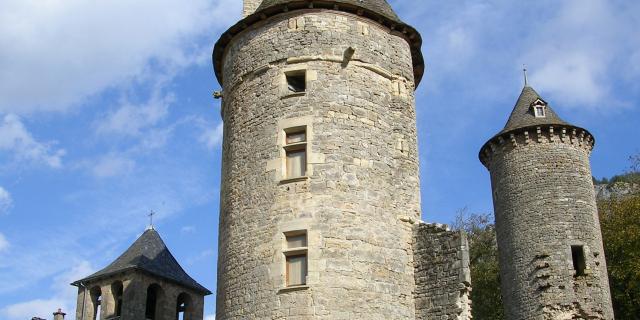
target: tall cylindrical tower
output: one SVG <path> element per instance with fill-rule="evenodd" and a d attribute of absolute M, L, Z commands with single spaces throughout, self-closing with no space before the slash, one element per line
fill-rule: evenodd
<path fill-rule="evenodd" d="M 414 90 L 423 72 L 420 35 L 412 28 L 401 22 L 385 0 L 296 1 L 288 0 L 264 0 L 256 10 L 223 34 L 215 47 L 213 57 L 216 74 L 223 87 L 222 113 L 224 121 L 223 163 L 220 222 L 217 307 L 217 319 L 411 319 L 415 317 L 412 223 L 420 217 L 420 202 Z"/>
<path fill-rule="evenodd" d="M 606 265 L 591 173 L 589 159 L 595 141 L 588 131 L 562 121 L 544 100 L 531 87 L 525 86 L 504 129 L 483 146 L 480 153 L 480 161 L 490 170 L 493 194 L 499 251 L 502 293 L 507 319 L 512 320 L 553 319 L 613 319 Z"/>

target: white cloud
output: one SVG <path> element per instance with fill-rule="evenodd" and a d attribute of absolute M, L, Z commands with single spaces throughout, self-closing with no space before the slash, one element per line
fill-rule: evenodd
<path fill-rule="evenodd" d="M 190 266 L 200 262 L 205 259 L 215 256 L 216 253 L 217 252 L 211 249 L 208 249 L 201 252 L 197 255 L 189 258 L 187 259 L 186 264 Z"/>
<path fill-rule="evenodd" d="M 36 140 L 26 128 L 19 117 L 13 114 L 6 114 L 0 121 L 0 150 L 10 151 L 17 160 L 24 160 L 34 162 L 43 163 L 53 168 L 60 168 L 62 165 L 62 158 L 66 152 L 62 149 L 57 149 L 53 148 L 53 143 L 43 143 Z"/>
<path fill-rule="evenodd" d="M 0 315 L 3 315 L 3 319 L 12 320 L 16 320 L 29 319 L 35 316 L 46 318 L 60 308 L 68 314 L 72 314 L 71 310 L 74 310 L 76 298 L 77 289 L 68 284 L 82 278 L 92 273 L 93 269 L 88 261 L 81 261 L 77 265 L 54 278 L 51 287 L 54 292 L 52 297 L 48 298 L 42 298 L 13 304 L 0 309 Z"/>
<path fill-rule="evenodd" d="M 1 233 L 0 234 L 0 253 L 6 251 L 10 247 L 10 243 L 6 240 L 5 236 Z"/>
<path fill-rule="evenodd" d="M 169 107 L 175 100 L 173 94 L 169 94 L 161 96 L 158 88 L 154 92 L 149 100 L 141 104 L 133 104 L 127 101 L 122 101 L 121 105 L 113 112 L 107 115 L 106 119 L 102 119 L 97 128 L 98 133 L 103 134 L 115 134 L 127 136 L 137 136 L 145 129 L 154 126 L 160 121 L 166 118 L 168 114 Z"/>
<path fill-rule="evenodd" d="M 207 315 L 205 316 L 205 320 L 216 320 L 216 318 L 215 314 L 211 314 L 213 315 Z"/>
<path fill-rule="evenodd" d="M 194 233 L 196 231 L 196 227 L 194 226 L 184 226 L 180 229 L 181 233 L 186 233 L 184 234 L 190 233 Z"/>
<path fill-rule="evenodd" d="M 199 139 L 203 143 L 208 147 L 206 148 L 212 149 L 216 148 L 221 144 L 223 137 L 224 122 L 220 122 L 214 127 L 205 127 Z"/>
<path fill-rule="evenodd" d="M 12 206 L 13 202 L 12 198 L 9 192 L 4 189 L 4 188 L 0 186 L 0 215 L 7 213 Z M 0 234 L 0 251 L 3 251 L 1 250 L 2 244 L 2 238 Z"/>
<path fill-rule="evenodd" d="M 135 161 L 131 159 L 121 155 L 113 154 L 109 154 L 100 158 L 94 163 L 91 164 L 91 171 L 93 175 L 99 178 L 104 178 L 123 175 L 127 174 L 134 170 L 135 166 Z"/>
<path fill-rule="evenodd" d="M 138 0 L 134 2 L 126 0 L 98 1 L 67 0 L 3 0 L 0 5 L 0 60 L 0 111 L 25 114 L 40 111 L 65 111 L 92 95 L 114 87 L 126 88 L 132 79 L 151 77 L 150 70 L 154 68 L 181 68 L 196 63 L 205 63 L 210 41 L 199 45 L 197 40 L 229 26 L 238 18 L 241 11 L 241 2 L 236 0 L 193 0 L 189 1 L 171 0 Z"/>

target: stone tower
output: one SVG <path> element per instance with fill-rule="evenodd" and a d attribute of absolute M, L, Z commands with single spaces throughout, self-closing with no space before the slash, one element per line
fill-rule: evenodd
<path fill-rule="evenodd" d="M 153 228 L 149 228 L 119 257 L 107 267 L 86 278 L 77 281 L 71 284 L 78 287 L 78 294 L 76 320 L 93 320 L 102 319 L 125 320 L 175 320 L 179 319 L 192 320 L 203 320 L 203 314 L 204 296 L 211 293 L 186 274 L 169 251 L 157 232 Z"/>
<path fill-rule="evenodd" d="M 594 145 L 593 136 L 586 130 L 564 122 L 528 84 L 523 90 L 504 129 L 486 143 L 480 151 L 480 161 L 490 170 L 497 230 L 503 298 L 507 319 L 511 320 L 564 319 L 613 319 L 607 272 L 590 166 L 589 157 Z"/>
<path fill-rule="evenodd" d="M 222 115 L 224 120 L 223 165 L 220 213 L 217 306 L 217 319 L 416 319 L 427 310 L 430 299 L 448 300 L 450 292 L 443 290 L 416 290 L 416 273 L 425 274 L 420 279 L 433 287 L 434 282 L 427 281 L 427 269 L 414 256 L 415 238 L 431 239 L 432 234 L 452 240 L 444 251 L 453 252 L 451 263 L 461 268 L 463 237 L 436 226 L 416 228 L 420 217 L 420 196 L 414 91 L 424 70 L 419 33 L 399 19 L 385 0 L 342 0 L 326 1 L 263 0 L 256 10 L 225 32 L 215 46 L 213 60 L 216 75 L 223 88 Z M 461 296 L 458 279 L 466 277 L 452 266 L 451 274 L 454 302 Z M 420 248 L 417 257 L 428 256 L 432 248 Z M 442 307 L 439 314 L 459 309 Z M 257 2 L 245 0 L 245 9 Z"/>

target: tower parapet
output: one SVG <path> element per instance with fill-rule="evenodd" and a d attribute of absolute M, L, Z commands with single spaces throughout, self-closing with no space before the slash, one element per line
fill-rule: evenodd
<path fill-rule="evenodd" d="M 479 159 L 490 170 L 499 254 L 502 294 L 507 320 L 532 319 L 613 319 L 607 272 L 589 159 L 595 140 L 587 130 L 569 124 L 560 119 L 550 106 L 530 87 L 526 85 L 504 129 L 485 144 L 480 151 Z"/>

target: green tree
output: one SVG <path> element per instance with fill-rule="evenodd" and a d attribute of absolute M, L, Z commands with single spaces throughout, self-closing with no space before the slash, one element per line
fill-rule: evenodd
<path fill-rule="evenodd" d="M 606 200 L 599 200 L 598 205 L 604 245 L 614 310 L 617 319 L 640 320 L 640 193 L 636 191 L 630 195 L 613 197 Z M 640 167 L 640 156 L 636 156 L 632 158 L 632 172 L 626 175 L 631 178 L 630 182 L 635 183 Z"/>
<path fill-rule="evenodd" d="M 463 230 L 467 233 L 470 249 L 470 262 L 472 282 L 473 289 L 471 295 L 473 306 L 472 310 L 473 318 L 477 320 L 499 320 L 504 319 L 502 299 L 501 296 L 497 246 L 496 233 L 492 215 L 488 214 L 468 214 L 464 208 L 458 213 L 453 228 L 459 230 Z"/>

